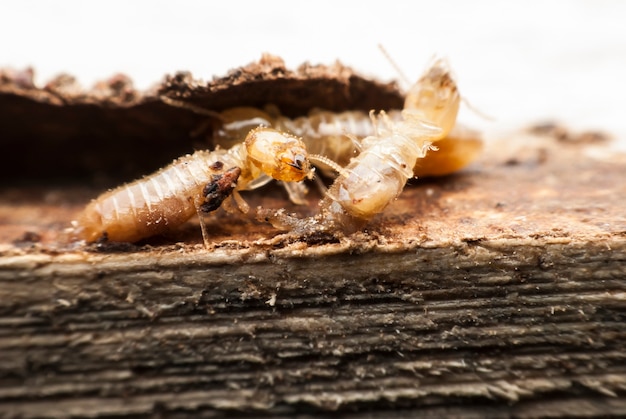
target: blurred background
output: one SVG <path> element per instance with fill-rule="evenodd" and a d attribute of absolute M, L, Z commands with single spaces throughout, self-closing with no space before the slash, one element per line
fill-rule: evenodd
<path fill-rule="evenodd" d="M 491 133 L 511 130 L 544 121 L 562 122 L 573 129 L 603 131 L 618 137 L 620 147 L 626 150 L 626 75 L 626 2 L 603 0 L 537 1 L 512 2 L 492 1 L 339 1 L 320 0 L 313 2 L 259 1 L 216 2 L 202 1 L 94 1 L 66 0 L 53 2 L 24 0 L 4 5 L 0 20 L 0 66 L 16 68 L 34 67 L 38 84 L 62 72 L 73 74 L 85 88 L 118 72 L 130 75 L 138 89 L 145 89 L 161 80 L 166 73 L 189 69 L 196 78 L 208 79 L 225 75 L 228 70 L 259 59 L 264 51 L 281 56 L 291 69 L 304 62 L 331 64 L 338 60 L 363 74 L 384 80 L 399 79 L 398 73 L 377 47 L 381 43 L 410 80 L 417 79 L 433 55 L 446 57 L 451 64 L 463 95 L 475 108 L 494 119 L 486 120 L 465 108 L 459 118 Z"/>

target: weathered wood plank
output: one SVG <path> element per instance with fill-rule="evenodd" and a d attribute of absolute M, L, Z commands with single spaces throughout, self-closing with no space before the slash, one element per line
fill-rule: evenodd
<path fill-rule="evenodd" d="M 241 215 L 218 212 L 207 219 L 213 235 L 211 249 L 204 249 L 197 223 L 192 222 L 169 237 L 153 239 L 135 247 L 75 246 L 60 241 L 69 222 L 96 190 L 60 184 L 4 187 L 0 194 L 0 411 L 5 417 L 220 416 L 303 416 L 334 412 L 350 418 L 431 416 L 514 417 L 626 415 L 626 187 L 626 157 L 613 152 L 609 142 L 577 143 L 565 139 L 516 133 L 489 144 L 482 160 L 456 176 L 414 182 L 390 208 L 362 232 L 338 239 L 315 242 L 287 235 Z M 311 195 L 308 209 L 290 206 L 278 188 L 246 196 L 253 205 L 311 213 L 319 196 Z"/>

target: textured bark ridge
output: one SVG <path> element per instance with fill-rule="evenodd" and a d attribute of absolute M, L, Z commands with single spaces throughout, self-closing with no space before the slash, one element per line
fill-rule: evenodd
<path fill-rule="evenodd" d="M 48 179 L 57 155 L 51 153 L 41 169 L 15 178 L 0 190 L 0 407 L 3 417 L 295 417 L 334 413 L 353 418 L 402 416 L 525 417 L 626 416 L 626 204 L 626 158 L 612 151 L 610 141 L 595 133 L 580 135 L 546 124 L 529 133 L 515 132 L 489 144 L 481 160 L 453 177 L 413 180 L 400 197 L 363 231 L 343 238 L 279 236 L 270 226 L 220 210 L 207 219 L 212 242 L 206 250 L 196 221 L 169 235 L 134 245 L 98 244 L 88 247 L 63 242 L 63 231 L 89 199 L 99 193 L 89 181 L 65 183 Z M 162 128 L 179 132 L 169 140 L 164 131 L 158 141 L 190 144 L 189 135 L 203 119 L 131 91 L 122 100 L 86 98 L 57 102 L 36 95 L 54 95 L 27 86 L 28 78 L 14 76 L 0 95 L 3 115 L 31 109 L 30 125 L 0 124 L 13 135 L 0 140 L 28 139 L 32 148 L 56 143 L 59 158 L 82 144 L 88 133 L 97 131 L 113 145 L 125 137 L 126 147 L 139 153 L 141 141 Z M 402 97 L 390 87 L 357 76 L 340 66 L 326 68 L 305 66 L 293 73 L 265 59 L 205 85 L 179 75 L 161 85 L 161 93 L 207 105 L 220 98 L 211 109 L 246 104 L 262 106 L 256 88 L 268 95 L 274 82 L 291 93 L 310 85 L 310 92 L 331 89 L 310 100 L 300 93 L 286 94 L 293 106 L 279 103 L 286 113 L 301 114 L 321 103 L 335 109 L 359 107 L 345 97 L 377 98 L 363 107 L 398 107 Z M 291 207 L 281 189 L 271 188 L 244 196 L 253 205 L 312 214 L 319 196 L 311 194 L 309 207 Z M 115 169 L 111 155 L 92 163 L 59 169 L 74 174 L 89 168 Z M 159 164 L 160 155 L 144 153 L 142 165 Z M 81 111 L 93 116 L 89 125 L 79 125 Z M 67 125 L 49 125 L 53 114 Z M 314 81 L 322 70 L 330 83 Z"/>
<path fill-rule="evenodd" d="M 205 116 L 167 105 L 159 99 L 160 95 L 183 100 L 208 110 L 218 111 L 236 106 L 250 106 L 261 107 L 271 103 L 288 116 L 305 114 L 314 107 L 338 111 L 352 109 L 364 110 L 398 108 L 402 106 L 402 97 L 395 84 L 385 84 L 365 78 L 339 63 L 329 66 L 303 64 L 296 70 L 288 70 L 281 59 L 266 54 L 261 60 L 231 71 L 228 75 L 205 82 L 193 79 L 191 74 L 182 72 L 165 78 L 162 82 L 147 92 L 136 92 L 129 77 L 117 75 L 96 85 L 90 90 L 83 90 L 70 75 L 62 75 L 41 87 L 33 86 L 32 69 L 20 72 L 0 70 L 0 143 L 15 156 L 0 166 L 0 178 L 15 179 L 18 172 L 21 179 L 75 178 L 80 177 L 89 180 L 104 176 L 118 181 L 144 175 L 168 163 L 175 157 L 211 146 L 200 128 L 208 120 Z"/>

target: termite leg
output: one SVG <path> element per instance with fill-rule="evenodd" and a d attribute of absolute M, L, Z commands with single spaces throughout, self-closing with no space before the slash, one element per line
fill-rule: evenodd
<path fill-rule="evenodd" d="M 207 229 L 205 221 L 203 217 L 204 213 L 202 209 L 202 204 L 198 201 L 201 201 L 201 199 L 195 199 L 194 202 L 195 207 L 198 217 L 200 225 L 203 241 L 205 249 L 209 249 L 209 242 Z"/>
<path fill-rule="evenodd" d="M 350 133 L 344 133 L 344 134 L 347 138 L 351 140 L 351 141 L 354 146 L 355 150 L 359 153 L 363 150 L 362 149 L 361 139 L 355 135 Z"/>
<path fill-rule="evenodd" d="M 232 195 L 235 202 L 242 213 L 246 214 L 250 211 L 250 207 L 246 201 L 242 198 L 238 191 L 234 191 Z"/>
<path fill-rule="evenodd" d="M 314 177 L 314 181 L 317 187 L 319 192 L 320 192 L 321 196 L 326 196 L 328 189 L 328 187 L 327 187 L 319 176 Z"/>
<path fill-rule="evenodd" d="M 221 121 L 223 118 L 219 112 L 217 112 L 197 106 L 187 102 L 181 100 L 173 99 L 163 95 L 159 96 L 159 98 L 162 102 L 170 106 L 189 110 L 197 114 L 202 115 L 208 116 Z"/>
<path fill-rule="evenodd" d="M 303 182 L 288 182 L 280 181 L 280 182 L 287 192 L 291 201 L 292 202 L 298 205 L 305 205 L 307 202 L 305 198 L 308 191 L 308 189 Z"/>

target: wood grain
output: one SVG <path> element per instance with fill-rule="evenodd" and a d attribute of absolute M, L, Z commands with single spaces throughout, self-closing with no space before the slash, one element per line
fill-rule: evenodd
<path fill-rule="evenodd" d="M 456 176 L 413 181 L 395 203 L 361 232 L 345 237 L 298 237 L 243 216 L 219 211 L 207 219 L 213 233 L 210 249 L 204 249 L 197 221 L 170 235 L 135 245 L 83 245 L 63 242 L 63 230 L 86 202 L 98 192 L 87 186 L 66 184 L 6 186 L 0 194 L 0 417 L 308 417 L 332 414 L 353 418 L 393 417 L 578 417 L 626 415 L 626 184 L 626 158 L 612 151 L 610 141 L 575 142 L 541 131 L 532 134 L 515 132 L 489 143 L 481 160 Z M 291 207 L 280 189 L 245 195 L 250 204 L 311 214 L 319 197 L 312 193 L 309 207 Z"/>

